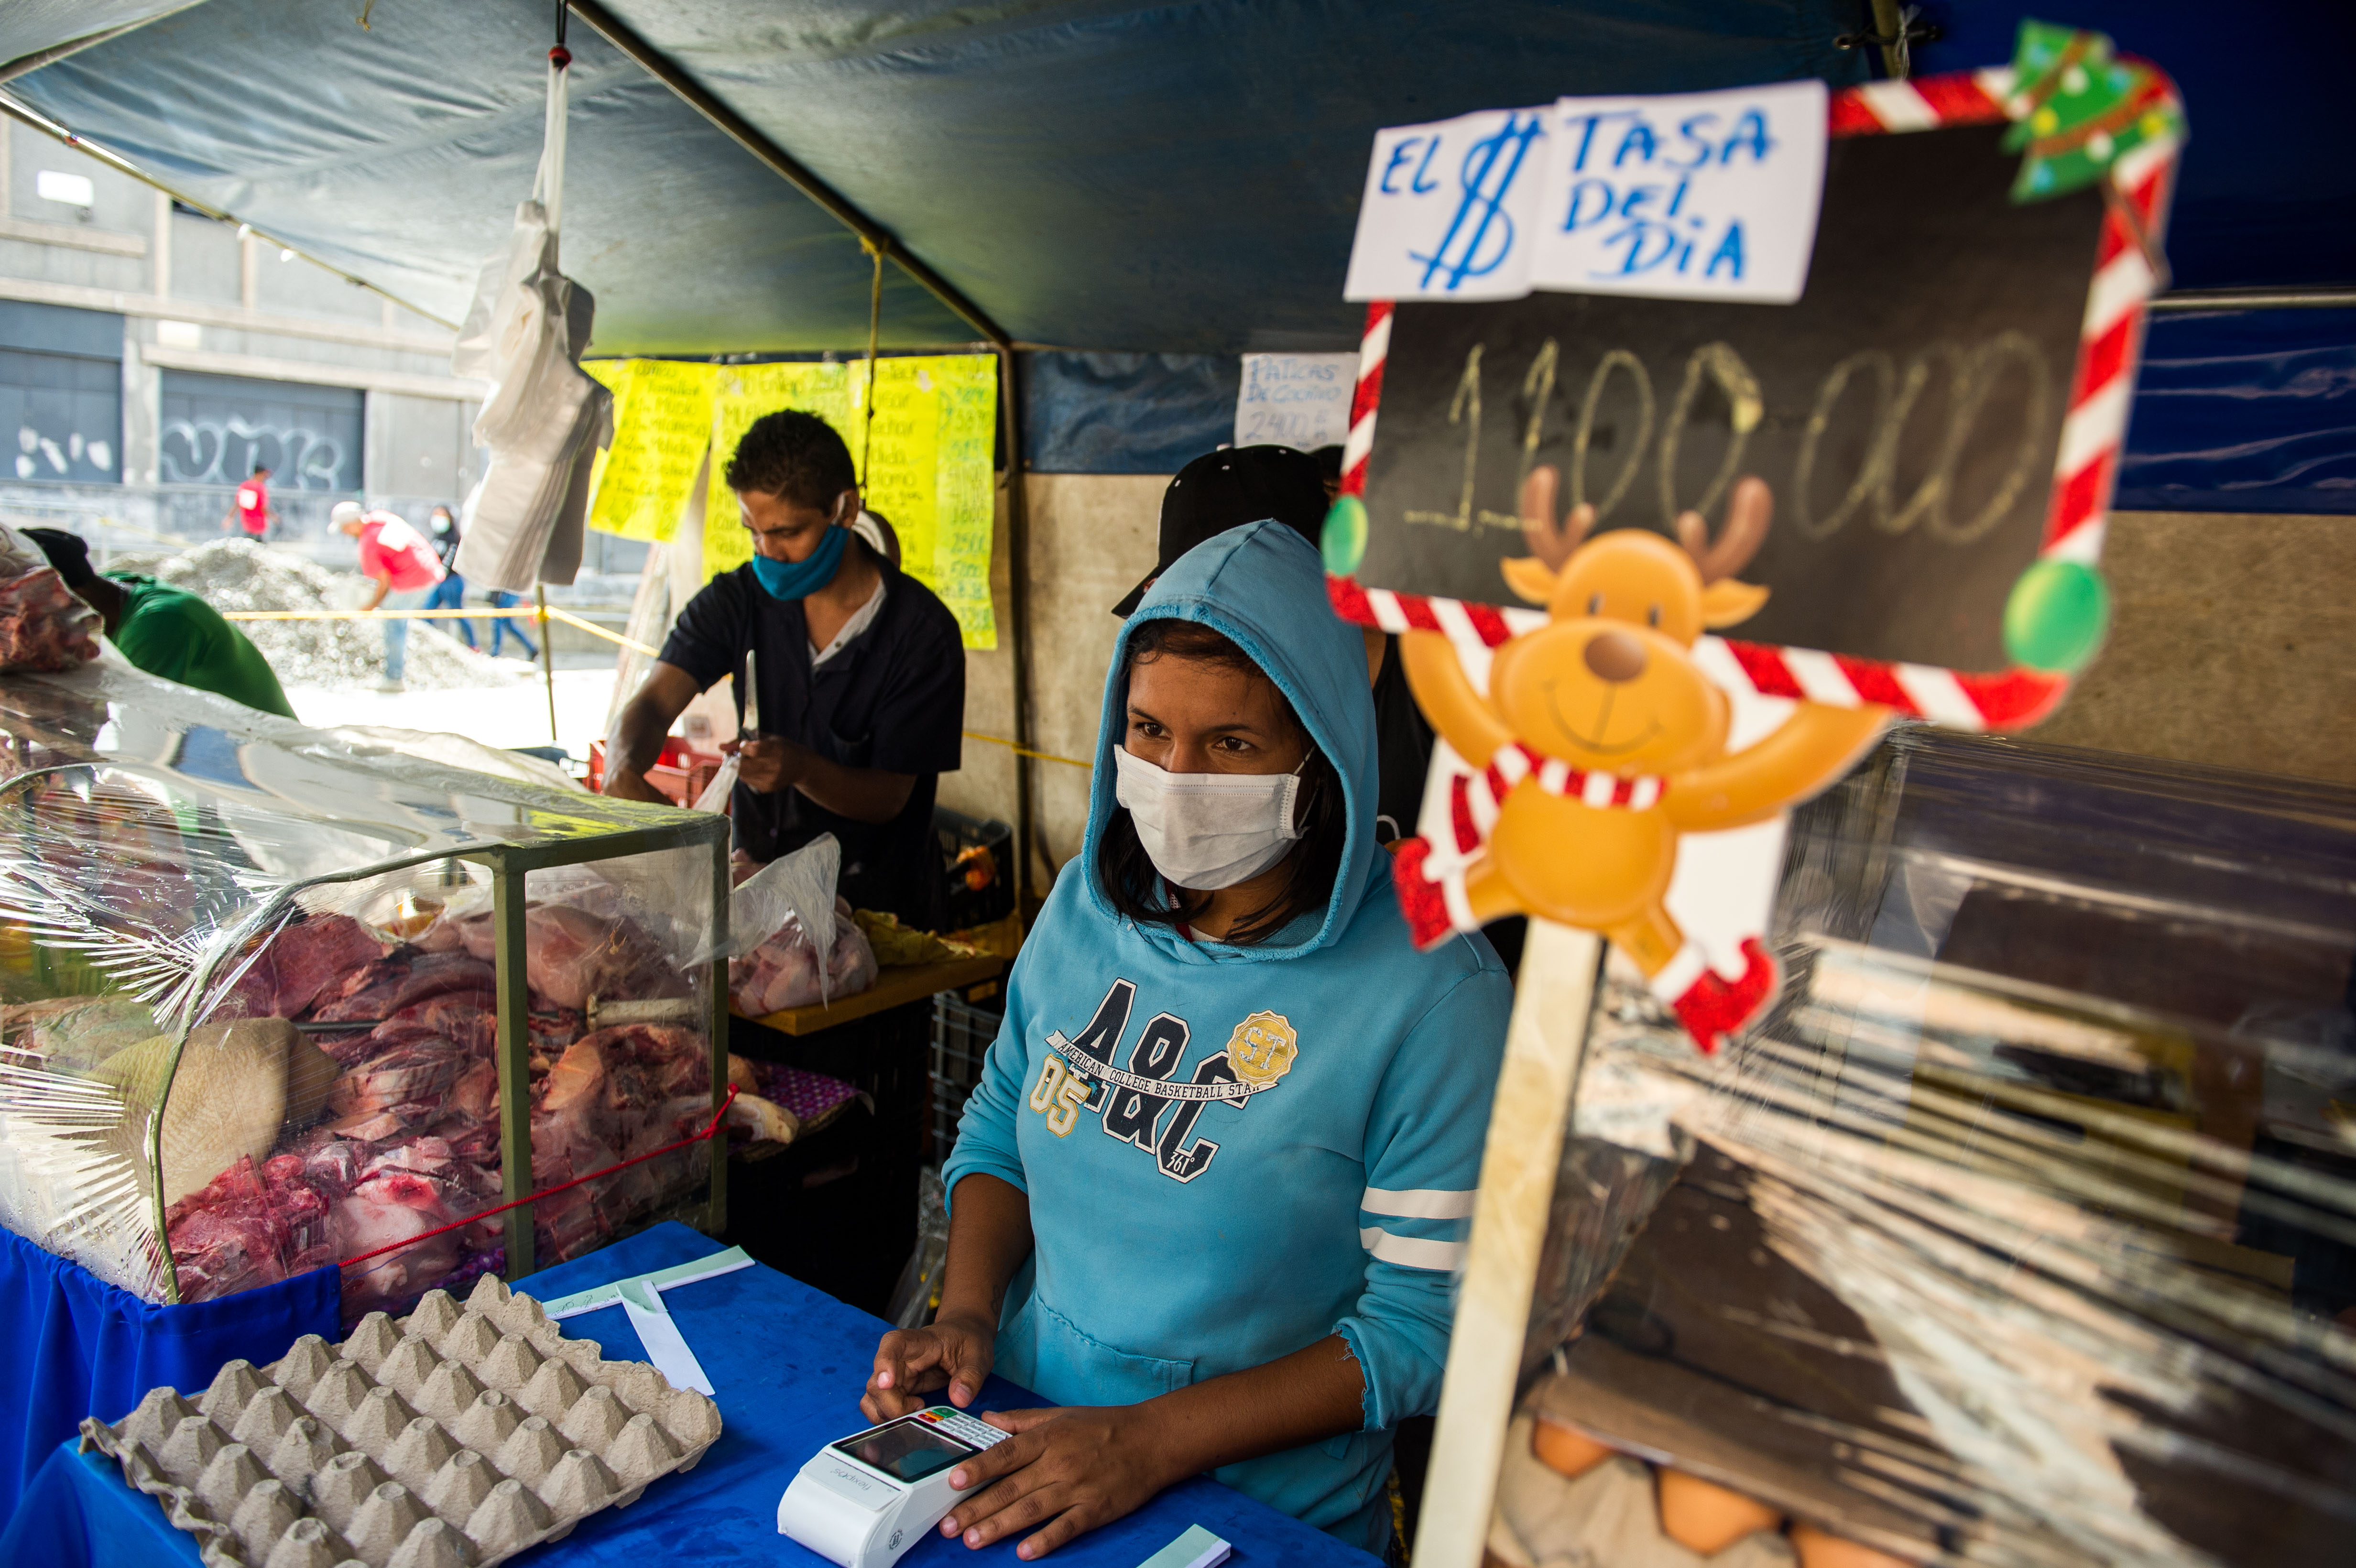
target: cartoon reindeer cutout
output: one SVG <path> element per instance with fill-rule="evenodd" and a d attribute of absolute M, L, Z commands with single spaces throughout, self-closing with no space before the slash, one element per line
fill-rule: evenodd
<path fill-rule="evenodd" d="M 1830 783 L 1874 739 L 1890 709 L 1802 704 L 1775 731 L 1744 750 L 1729 755 L 1730 701 L 1696 665 L 1690 650 L 1704 630 L 1738 624 L 1764 605 L 1769 590 L 1733 580 L 1763 543 L 1772 518 L 1772 495 L 1764 480 L 1747 476 L 1733 489 L 1722 534 L 1713 544 L 1702 516 L 1689 510 L 1676 519 L 1680 546 L 1643 528 L 1618 528 L 1589 539 L 1595 509 L 1584 505 L 1556 524 L 1557 470 L 1541 465 L 1523 484 L 1519 511 L 1532 556 L 1500 563 L 1514 592 L 1547 608 L 1548 623 L 1497 649 L 1483 695 L 1442 633 L 1409 630 L 1400 637 L 1404 669 L 1425 715 L 1475 772 L 1456 781 L 1451 805 L 1457 855 L 1419 838 L 1399 851 L 1397 883 L 1419 945 L 1517 912 L 1601 933 L 1631 956 L 1705 1051 L 1748 1022 L 1776 992 L 1777 968 L 1756 936 L 1742 941 L 1746 972 L 1737 980 L 1719 975 L 1665 906 L 1681 834 L 1730 829 L 1770 819 Z"/>

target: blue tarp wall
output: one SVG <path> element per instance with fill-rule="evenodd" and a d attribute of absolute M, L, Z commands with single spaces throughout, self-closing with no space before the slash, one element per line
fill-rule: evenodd
<path fill-rule="evenodd" d="M 1229 433 L 1237 352 L 1354 347 L 1359 313 L 1339 298 L 1367 148 L 1376 127 L 1576 92 L 1678 91 L 1813 75 L 1843 85 L 1868 76 L 1868 53 L 1835 43 L 1869 22 L 1864 0 L 1494 0 L 1476 7 L 1403 0 L 1043 0 L 977 6 L 967 0 L 609 0 L 624 23 L 906 244 L 1029 347 L 1027 460 L 1043 471 L 1166 472 Z M 538 155 L 550 8 L 539 0 L 380 1 L 363 31 L 354 6 L 300 0 L 24 0 L 0 8 L 0 60 L 143 14 L 147 26 L 16 79 L 7 91 L 191 195 L 445 320 L 461 312 L 475 263 L 503 235 Z M 577 20 L 564 259 L 599 299 L 597 353 L 770 354 L 863 346 L 871 270 L 854 238 Z M 2356 6 L 2304 0 L 2070 0 L 2034 14 L 2106 31 L 2177 78 L 2192 123 L 2169 243 L 2178 288 L 2356 284 L 2356 148 L 2342 78 L 2356 49 Z M 2356 512 L 2356 312 L 2272 312 L 2157 321 L 2120 486 L 2125 507 Z M 1915 50 L 1918 73 L 1969 69 L 2008 59 L 2019 8 L 1932 0 L 1923 10 L 1944 36 Z M 883 342 L 907 348 L 969 341 L 974 331 L 902 274 L 886 269 Z"/>

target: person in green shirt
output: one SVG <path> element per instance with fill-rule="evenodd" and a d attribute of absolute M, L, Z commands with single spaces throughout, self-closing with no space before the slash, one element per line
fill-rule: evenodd
<path fill-rule="evenodd" d="M 101 615 L 104 633 L 131 663 L 153 675 L 221 695 L 252 708 L 292 719 L 295 716 L 273 669 L 252 643 L 200 597 L 148 577 L 129 573 L 102 576 L 91 568 L 85 541 L 70 532 L 43 527 L 18 530 L 39 548 L 66 586 Z"/>

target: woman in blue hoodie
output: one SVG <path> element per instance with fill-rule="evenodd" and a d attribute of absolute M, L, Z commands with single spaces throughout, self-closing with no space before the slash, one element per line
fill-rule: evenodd
<path fill-rule="evenodd" d="M 1331 613 L 1316 551 L 1291 528 L 1268 521 L 1216 536 L 1173 564 L 1127 621 L 1108 682 L 1088 830 L 1080 859 L 1058 880 L 1012 973 L 1007 1012 L 945 1170 L 953 1222 L 937 1322 L 884 1338 L 863 1403 L 875 1421 L 923 1406 L 940 1387 L 967 1406 L 992 1370 L 1065 1407 L 987 1417 L 1017 1435 L 962 1467 L 944 1531 L 978 1546 L 1028 1531 L 1019 1554 L 1033 1559 L 1201 1471 L 1375 1552 L 1388 1545 L 1390 1428 L 1436 1407 L 1462 1253 L 1511 999 L 1507 976 L 1477 935 L 1419 955 L 1404 925 L 1373 826 L 1377 763 L 1363 638 Z"/>

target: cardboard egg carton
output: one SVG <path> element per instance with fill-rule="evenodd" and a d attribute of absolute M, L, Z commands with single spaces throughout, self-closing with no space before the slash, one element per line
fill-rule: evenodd
<path fill-rule="evenodd" d="M 723 1431 L 718 1406 L 698 1391 L 675 1388 L 649 1363 L 605 1360 L 594 1341 L 565 1338 L 533 1298 L 485 1275 L 464 1305 L 436 1289 L 402 1320 L 370 1313 L 339 1346 L 305 1335 L 278 1362 L 258 1370 L 243 1360 L 230 1360 L 193 1403 L 167 1386 L 153 1390 L 117 1424 L 84 1420 L 80 1445 L 117 1459 L 129 1483 L 157 1499 L 174 1525 L 198 1537 L 203 1561 L 214 1568 L 487 1568 L 539 1543 L 561 1538 L 598 1509 L 629 1506 L 660 1476 L 691 1468 Z"/>

